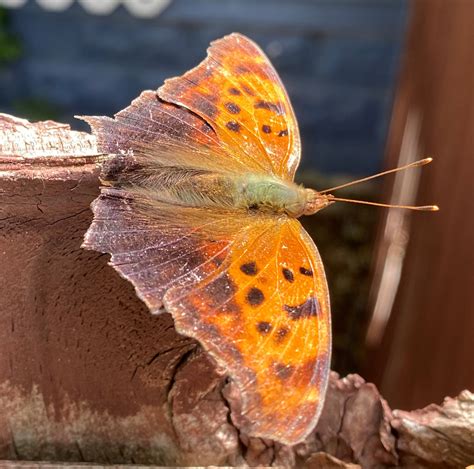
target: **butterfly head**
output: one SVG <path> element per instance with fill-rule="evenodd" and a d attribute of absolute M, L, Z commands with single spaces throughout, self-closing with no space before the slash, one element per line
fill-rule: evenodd
<path fill-rule="evenodd" d="M 313 189 L 305 189 L 305 202 L 303 215 L 312 215 L 324 208 L 334 203 L 330 194 L 323 194 Z"/>

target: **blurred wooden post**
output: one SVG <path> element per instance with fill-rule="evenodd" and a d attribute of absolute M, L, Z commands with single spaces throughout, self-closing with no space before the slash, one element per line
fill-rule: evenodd
<path fill-rule="evenodd" d="M 409 202 L 420 176 L 417 203 L 437 203 L 442 210 L 437 213 L 403 213 L 392 211 L 386 215 L 380 230 L 372 299 L 374 313 L 370 322 L 367 338 L 369 349 L 365 373 L 380 386 L 382 393 L 393 406 L 416 409 L 430 402 L 439 402 L 446 395 L 454 395 L 464 388 L 474 388 L 473 342 L 474 320 L 474 140 L 474 2 L 462 0 L 414 0 L 401 77 L 395 101 L 387 151 L 387 167 L 396 166 L 402 162 L 427 156 L 435 157 L 435 162 L 419 174 L 407 172 L 394 181 L 386 197 L 394 203 L 398 201 Z"/>

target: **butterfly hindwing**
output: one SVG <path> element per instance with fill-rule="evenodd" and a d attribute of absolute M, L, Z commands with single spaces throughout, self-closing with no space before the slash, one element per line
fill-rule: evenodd
<path fill-rule="evenodd" d="M 203 279 L 215 270 L 218 259 L 226 256 L 232 241 L 233 235 L 220 234 L 219 239 L 212 239 L 207 235 L 203 235 L 208 225 L 212 225 L 215 232 L 218 228 L 215 218 L 207 219 L 203 213 L 198 224 L 194 218 L 188 223 L 186 219 L 187 212 L 175 207 L 168 211 L 164 208 L 159 218 L 150 217 L 141 213 L 143 208 L 137 203 L 133 196 L 125 191 L 112 188 L 103 188 L 101 195 L 93 202 L 94 219 L 86 234 L 83 247 L 113 254 L 109 263 L 125 278 L 132 282 L 139 296 L 147 305 L 152 312 L 158 313 L 163 305 L 163 297 L 166 291 L 174 285 L 185 285 L 190 289 L 197 279 Z M 180 224 L 173 222 L 176 217 L 180 218 Z"/>
<path fill-rule="evenodd" d="M 315 246 L 297 220 L 258 221 L 238 234 L 225 261 L 218 271 L 190 289 L 181 287 L 173 288 L 165 295 L 164 302 L 168 311 L 172 312 L 178 331 L 195 337 L 223 368 L 227 370 L 241 391 L 242 403 L 240 426 L 245 432 L 291 444 L 301 441 L 313 427 L 323 404 L 329 369 L 330 353 L 330 322 L 328 292 L 322 264 Z"/>

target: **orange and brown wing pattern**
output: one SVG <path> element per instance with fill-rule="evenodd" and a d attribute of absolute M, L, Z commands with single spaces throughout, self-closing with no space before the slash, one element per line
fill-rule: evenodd
<path fill-rule="evenodd" d="M 203 146 L 218 148 L 219 142 L 211 128 L 200 118 L 187 110 L 175 105 L 161 101 L 155 91 L 148 90 L 142 92 L 129 106 L 116 114 L 114 119 L 102 116 L 83 116 L 79 117 L 88 122 L 97 138 L 99 147 L 103 153 L 123 154 L 133 150 L 141 150 L 146 148 L 159 152 L 164 147 L 178 148 L 188 153 L 191 158 L 196 150 Z"/>
<path fill-rule="evenodd" d="M 227 150 L 214 131 L 201 117 L 180 106 L 162 101 L 155 91 L 148 90 L 142 92 L 130 105 L 111 118 L 103 116 L 79 116 L 88 123 L 97 139 L 98 147 L 102 153 L 116 155 L 114 159 L 109 159 L 103 166 L 102 176 L 104 180 L 116 184 L 126 180 L 135 171 L 150 173 L 159 170 L 160 165 L 196 167 L 215 169 L 225 167 L 228 171 L 239 172 L 250 171 L 258 169 L 257 165 L 252 166 L 251 162 L 243 161 Z"/>
<path fill-rule="evenodd" d="M 316 248 L 297 220 L 261 220 L 241 232 L 231 247 L 225 261 L 215 273 L 197 284 L 192 289 L 176 287 L 167 292 L 163 303 L 173 315 L 178 330 L 199 340 L 204 347 L 231 376 L 241 392 L 242 406 L 239 426 L 249 434 L 272 439 L 288 444 L 299 443 L 312 430 L 319 416 L 325 396 L 330 362 L 331 342 L 329 300 L 323 266 Z"/>
<path fill-rule="evenodd" d="M 292 180 L 300 158 L 300 139 L 296 120 L 285 89 L 272 65 L 261 49 L 249 39 L 239 34 L 234 33 L 212 43 L 209 49 L 207 58 L 199 65 L 182 76 L 167 80 L 157 93 L 163 100 L 183 106 L 200 116 L 212 127 L 223 144 L 227 147 L 228 151 L 249 164 L 249 167 L 257 166 L 261 172 L 272 173 L 286 179 Z"/>
<path fill-rule="evenodd" d="M 186 210 L 178 207 L 170 207 L 159 219 L 143 214 L 142 209 L 132 195 L 121 189 L 109 188 L 102 188 L 102 193 L 93 203 L 94 219 L 86 234 L 82 247 L 112 254 L 110 264 L 125 278 L 132 282 L 138 295 L 147 305 L 152 313 L 159 313 L 163 305 L 163 297 L 167 290 L 174 286 L 181 286 L 192 289 L 194 283 L 201 281 L 213 273 L 227 255 L 233 240 L 233 235 L 221 235 L 212 239 L 202 233 L 207 231 L 210 224 L 214 231 L 219 230 L 219 221 L 212 217 L 207 219 L 203 212 L 198 223 L 186 223 Z M 174 221 L 179 218 L 179 225 Z"/>

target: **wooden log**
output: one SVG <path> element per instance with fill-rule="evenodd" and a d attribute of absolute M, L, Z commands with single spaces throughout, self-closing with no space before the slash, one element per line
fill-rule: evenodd
<path fill-rule="evenodd" d="M 65 468 L 72 463 L 166 465 L 252 465 L 280 467 L 433 467 L 433 460 L 450 468 L 474 461 L 474 396 L 466 391 L 443 408 L 432 407 L 418 413 L 392 412 L 375 387 L 355 374 L 341 379 L 333 372 L 324 410 L 316 429 L 302 444 L 290 447 L 242 434 L 233 422 L 229 404 L 237 392 L 227 377 L 218 374 L 213 363 L 194 340 L 176 334 L 170 314 L 152 316 L 136 296 L 132 287 L 107 265 L 109 256 L 81 249 L 82 238 L 92 219 L 89 205 L 99 192 L 97 152 L 92 135 L 70 131 L 67 126 L 46 122 L 36 124 L 0 114 L 0 394 L 0 451 L 1 467 L 42 467 L 25 461 L 62 461 Z"/>

